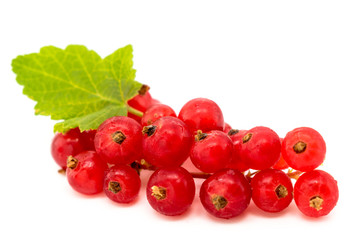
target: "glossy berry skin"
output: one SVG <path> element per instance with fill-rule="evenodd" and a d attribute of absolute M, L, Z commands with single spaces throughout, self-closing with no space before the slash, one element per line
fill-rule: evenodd
<path fill-rule="evenodd" d="M 178 117 L 187 125 L 192 134 L 196 134 L 197 129 L 203 132 L 208 132 L 212 130 L 218 130 L 223 131 L 224 127 L 224 120 L 222 112 L 218 105 L 214 101 L 204 98 L 196 98 L 191 100 L 184 105 L 181 110 Z"/>
<path fill-rule="evenodd" d="M 84 148 L 84 150 L 90 150 L 95 151 L 94 140 L 96 132 L 96 130 L 86 130 L 80 133 L 80 140 Z"/>
<path fill-rule="evenodd" d="M 128 164 L 136 160 L 141 159 L 142 155 L 141 146 L 142 138 L 141 129 L 142 129 L 140 124 L 134 120 L 128 117 L 122 116 L 117 116 L 110 118 L 103 122 L 98 129 L 94 139 L 95 147 L 96 151 L 103 160 L 108 163 L 113 164 Z"/>
<path fill-rule="evenodd" d="M 252 193 L 252 198 L 255 205 L 264 211 L 269 212 L 279 212 L 283 210 L 288 207 L 291 202 L 293 198 L 293 188 L 292 183 L 290 179 L 283 171 L 275 169 L 267 169 L 261 171 L 254 176 L 251 181 Z"/>
<path fill-rule="evenodd" d="M 134 97 L 127 102 L 129 106 L 143 113 L 150 107 L 153 103 L 152 97 L 148 91 L 147 91 L 142 95 L 143 94 L 139 94 Z M 141 117 L 140 117 L 129 112 L 128 112 L 127 116 L 135 120 L 140 123 L 141 121 Z"/>
<path fill-rule="evenodd" d="M 153 105 L 147 109 L 142 118 L 141 121 L 142 126 L 145 126 L 153 124 L 155 121 L 165 116 L 169 116 L 176 117 L 176 114 L 174 110 L 170 107 L 164 104 L 157 104 Z"/>
<path fill-rule="evenodd" d="M 227 219 L 235 217 L 239 215 L 248 207 L 251 197 L 251 188 L 248 181 L 241 172 L 233 169 L 224 169 L 214 174 L 204 181 L 201 187 L 200 192 L 200 199 L 203 206 L 208 212 L 214 216 L 219 218 L 223 218 Z"/>
<path fill-rule="evenodd" d="M 326 150 L 326 145 L 324 140 L 320 134 L 315 130 L 311 128 L 305 127 L 301 127 L 293 130 L 287 133 L 283 141 L 282 146 L 282 155 L 285 160 L 291 168 L 304 172 L 310 171 L 316 168 L 322 164 L 325 158 Z"/>
<path fill-rule="evenodd" d="M 66 171 L 67 179 L 71 187 L 76 191 L 83 194 L 89 195 L 98 193 L 102 192 L 103 188 L 104 181 L 104 177 L 107 166 L 100 158 L 95 151 L 85 151 L 73 157 L 71 156 L 68 158 Z"/>
<path fill-rule="evenodd" d="M 164 168 L 161 168 L 155 171 L 151 176 L 147 184 L 146 193 L 148 202 L 151 206 L 155 210 L 160 213 L 168 216 L 172 216 L 179 215 L 185 212 L 191 205 L 193 201 L 195 194 L 195 184 L 191 174 L 181 167 L 168 167 Z"/>
<path fill-rule="evenodd" d="M 261 170 L 269 168 L 273 166 L 278 160 L 280 156 L 281 149 L 281 145 L 279 136 L 272 130 L 269 128 L 260 126 L 251 129 L 246 132 L 242 140 L 241 145 L 240 157 L 250 169 Z"/>
<path fill-rule="evenodd" d="M 168 116 L 159 119 L 152 124 L 143 128 L 143 139 L 142 144 L 144 159 L 151 164 L 157 167 L 175 166 L 179 166 L 188 158 L 190 150 L 192 143 L 192 137 L 189 131 L 187 126 L 180 120 L 177 118 Z"/>
<path fill-rule="evenodd" d="M 314 217 L 320 217 L 329 214 L 331 210 L 335 207 L 339 196 L 339 192 L 337 182 L 331 175 L 324 171 L 320 170 L 315 170 L 302 174 L 296 182 L 294 188 L 294 199 L 297 206 L 300 211 L 307 216 Z"/>
<path fill-rule="evenodd" d="M 226 167 L 229 163 L 231 159 L 233 148 L 233 144 L 231 140 L 228 135 L 221 131 L 214 130 L 203 134 L 200 130 L 195 137 L 195 141 L 191 149 L 190 154 L 190 158 L 195 167 L 204 172 L 209 173 L 213 173 L 217 171 Z"/>
<path fill-rule="evenodd" d="M 52 156 L 55 161 L 62 169 L 66 169 L 67 161 L 68 156 L 72 155 L 76 155 L 84 150 L 85 150 L 83 145 L 80 139 L 80 132 L 78 128 L 77 128 L 69 130 L 66 134 L 58 133 L 54 136 L 54 137 L 52 141 L 51 148 L 51 152 Z"/>
<path fill-rule="evenodd" d="M 280 157 L 279 159 L 272 168 L 280 170 L 283 170 L 289 168 L 289 166 L 283 157 L 281 153 L 280 152 Z M 282 145 L 283 139 L 283 138 L 280 138 L 281 143 Z"/>
<path fill-rule="evenodd" d="M 136 171 L 132 168 L 126 165 L 113 166 L 106 174 L 104 182 L 104 191 L 107 197 L 113 201 L 120 203 L 130 203 L 138 196 L 141 184 L 140 178 Z"/>
<path fill-rule="evenodd" d="M 241 157 L 242 142 L 242 138 L 246 135 L 247 130 L 242 130 L 232 129 L 228 131 L 228 136 L 229 136 L 233 143 L 233 151 L 231 159 L 228 164 L 227 167 L 228 168 L 236 169 L 242 172 L 249 170 L 249 168 Z"/>

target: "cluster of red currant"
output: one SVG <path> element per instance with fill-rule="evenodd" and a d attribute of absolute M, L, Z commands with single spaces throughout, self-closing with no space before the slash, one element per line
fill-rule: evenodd
<path fill-rule="evenodd" d="M 315 217 L 327 215 L 336 205 L 339 193 L 336 180 L 323 170 L 314 170 L 324 161 L 326 146 L 322 136 L 312 128 L 303 127 L 292 130 L 282 139 L 272 130 L 266 127 L 256 127 L 249 130 L 235 130 L 225 123 L 222 112 L 216 103 L 208 99 L 200 98 L 194 99 L 185 104 L 177 117 L 173 109 L 152 99 L 148 91 L 128 101 L 130 106 L 144 113 L 142 118 L 129 113 L 128 117 L 118 116 L 106 120 L 95 130 L 81 132 L 77 129 L 73 129 L 64 134 L 57 133 L 52 143 L 52 154 L 56 162 L 65 170 L 69 184 L 77 191 L 84 194 L 94 194 L 104 191 L 107 197 L 116 202 L 129 203 L 137 197 L 141 185 L 139 174 L 141 169 L 155 170 L 147 184 L 146 192 L 148 201 L 155 210 L 165 215 L 173 216 L 183 214 L 191 205 L 195 195 L 194 177 L 205 178 L 200 190 L 200 200 L 205 209 L 214 216 L 228 219 L 239 215 L 247 208 L 251 200 L 261 209 L 268 212 L 278 212 L 284 210 L 294 198 L 297 206 L 304 215 Z M 188 157 L 200 172 L 192 174 L 181 166 Z M 291 176 L 297 179 L 293 188 Z M 292 168 L 287 173 L 282 170 Z"/>

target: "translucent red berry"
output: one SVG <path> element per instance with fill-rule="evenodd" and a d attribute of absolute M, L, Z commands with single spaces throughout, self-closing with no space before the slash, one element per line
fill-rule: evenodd
<path fill-rule="evenodd" d="M 80 133 L 80 140 L 84 148 L 84 150 L 91 150 L 95 151 L 94 140 L 96 132 L 96 130 L 86 130 Z"/>
<path fill-rule="evenodd" d="M 293 198 L 293 187 L 290 179 L 283 171 L 275 169 L 267 169 L 261 171 L 254 176 L 251 181 L 252 193 L 252 198 L 256 206 L 263 210 L 267 212 L 279 212 L 283 210 L 288 207 L 291 202 Z"/>
<path fill-rule="evenodd" d="M 54 136 L 54 137 L 52 141 L 51 148 L 51 153 L 55 161 L 62 169 L 66 169 L 67 161 L 68 156 L 73 155 L 73 156 L 85 150 L 83 145 L 80 139 L 80 132 L 78 128 L 77 128 L 69 130 L 66 134 L 58 133 Z"/>
<path fill-rule="evenodd" d="M 324 171 L 320 170 L 314 170 L 309 172 L 302 174 L 296 182 L 294 188 L 294 199 L 297 206 L 302 213 L 308 216 L 313 217 L 320 217 L 329 214 L 332 209 L 336 206 L 339 196 L 339 192 L 337 182 L 331 175 Z"/>
<path fill-rule="evenodd" d="M 142 126 L 145 126 L 153 124 L 155 121 L 162 117 L 167 116 L 171 116 L 176 117 L 176 114 L 174 110 L 170 107 L 164 104 L 156 104 L 154 105 L 153 105 L 147 109 L 142 118 L 141 121 Z"/>
<path fill-rule="evenodd" d="M 151 176 L 147 184 L 146 193 L 148 201 L 152 208 L 158 212 L 165 215 L 172 216 L 179 215 L 185 212 L 191 205 L 193 201 L 195 194 L 195 184 L 193 179 L 190 173 L 183 168 L 179 167 L 168 167 L 156 170 Z"/>
<path fill-rule="evenodd" d="M 190 158 L 194 165 L 200 170 L 207 173 L 212 173 L 224 168 L 227 166 L 231 159 L 233 148 L 233 144 L 230 138 L 223 131 L 214 130 L 203 134 L 200 129 L 195 137 L 195 140 L 190 152 Z"/>
<path fill-rule="evenodd" d="M 227 168 L 237 169 L 241 172 L 243 172 L 249 169 L 245 162 L 241 157 L 242 141 L 242 140 L 245 135 L 247 131 L 248 130 L 242 130 L 232 129 L 228 131 L 228 135 L 232 141 L 233 143 L 233 151 L 231 159 L 228 165 L 227 164 Z"/>
<path fill-rule="evenodd" d="M 69 156 L 67 160 L 67 168 L 66 173 L 68 182 L 73 189 L 80 193 L 89 195 L 98 193 L 102 192 L 103 188 L 104 177 L 107 166 L 94 151 L 86 151 L 74 156 Z"/>
<path fill-rule="evenodd" d="M 198 98 L 191 100 L 184 105 L 180 111 L 179 115 L 179 119 L 181 119 L 185 124 L 189 126 L 189 129 L 193 135 L 198 130 L 202 130 L 200 131 L 207 132 L 213 130 L 218 130 L 223 131 L 224 127 L 224 120 L 222 112 L 218 105 L 214 101 L 204 98 Z"/>
<path fill-rule="evenodd" d="M 227 219 L 235 217 L 239 215 L 248 207 L 251 197 L 251 189 L 248 181 L 241 172 L 231 169 L 224 169 L 214 174 L 203 182 L 200 191 L 200 199 L 202 204 L 207 211 L 211 214 L 216 217 L 223 218 Z"/>
<path fill-rule="evenodd" d="M 158 167 L 173 166 L 179 166 L 188 158 L 190 150 L 192 143 L 192 137 L 189 131 L 187 126 L 180 120 L 177 118 L 168 116 L 159 119 L 152 124 L 143 128 L 143 142 L 142 140 L 143 153 L 145 160 L 151 164 Z"/>
<path fill-rule="evenodd" d="M 128 164 L 136 160 L 140 160 L 142 156 L 141 141 L 142 143 L 141 125 L 134 120 L 128 117 L 121 116 L 117 116 L 108 119 L 101 124 L 96 133 L 94 142 L 96 151 L 102 159 L 108 163 L 113 164 Z"/>
<path fill-rule="evenodd" d="M 322 164 L 324 160 L 326 152 L 326 145 L 324 140 L 320 134 L 315 130 L 311 128 L 305 127 L 301 127 L 293 130 L 287 133 L 283 141 L 282 146 L 282 155 L 285 160 L 291 168 L 301 171 L 305 172 L 310 171 L 316 168 Z"/>
<path fill-rule="evenodd" d="M 138 196 L 141 184 L 140 178 L 136 171 L 132 168 L 126 165 L 113 166 L 106 174 L 104 182 L 104 191 L 107 197 L 113 201 L 120 203 L 130 203 Z"/>
<path fill-rule="evenodd" d="M 129 106 L 143 113 L 153 104 L 153 100 L 148 90 L 149 90 L 149 87 L 147 85 L 143 85 L 141 89 L 139 90 L 139 94 L 134 97 L 127 102 Z M 141 117 L 140 117 L 129 112 L 128 112 L 127 116 L 135 120 L 140 123 L 141 121 Z"/>
<path fill-rule="evenodd" d="M 280 157 L 281 147 L 280 139 L 278 135 L 274 131 L 269 128 L 260 126 L 251 129 L 247 131 L 242 139 L 241 145 L 240 157 L 250 169 L 261 170 L 269 168 L 273 166 Z"/>

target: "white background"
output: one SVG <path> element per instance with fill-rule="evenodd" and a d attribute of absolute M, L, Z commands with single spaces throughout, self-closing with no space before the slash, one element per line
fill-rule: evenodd
<path fill-rule="evenodd" d="M 127 239 L 135 237 L 146 239 L 249 239 L 277 239 L 282 238 L 305 239 L 352 236 L 358 227 L 359 205 L 359 122 L 360 39 L 360 1 L 305 1 L 127 1 L 12 1 L 0 2 L 0 96 L 1 100 L 0 135 L 0 239 Z M 142 175 L 143 184 L 138 201 L 126 206 L 112 203 L 102 195 L 88 197 L 75 193 L 69 186 L 65 177 L 57 173 L 58 167 L 53 161 L 49 152 L 54 122 L 47 117 L 34 116 L 34 102 L 22 94 L 22 87 L 16 83 L 10 64 L 17 55 L 38 52 L 42 46 L 51 45 L 63 48 L 69 44 L 82 44 L 96 51 L 103 57 L 128 44 L 134 46 L 134 66 L 137 70 L 136 79 L 151 86 L 151 92 L 154 97 L 171 106 L 178 112 L 184 103 L 195 97 L 210 97 L 222 107 L 226 121 L 236 128 L 247 129 L 261 125 L 271 127 L 281 136 L 296 127 L 307 126 L 317 129 L 327 142 L 327 156 L 322 168 L 332 174 L 338 181 L 340 196 L 338 204 L 328 216 L 318 219 L 307 218 L 298 211 L 294 203 L 281 214 L 266 214 L 257 209 L 252 203 L 244 214 L 229 221 L 216 219 L 205 212 L 197 196 L 189 211 L 181 217 L 164 217 L 154 211 L 146 201 L 144 187 L 149 174 Z M 197 186 L 201 186 L 201 180 L 196 180 Z"/>

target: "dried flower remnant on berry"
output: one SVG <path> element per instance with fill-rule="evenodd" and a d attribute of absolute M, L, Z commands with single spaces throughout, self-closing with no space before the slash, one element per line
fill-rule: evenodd
<path fill-rule="evenodd" d="M 221 210 L 221 209 L 225 208 L 228 202 L 223 196 L 216 195 L 212 198 L 212 202 L 217 210 Z"/>
<path fill-rule="evenodd" d="M 248 143 L 246 142 L 250 141 L 251 137 L 252 137 L 252 133 L 250 133 L 246 134 L 243 138 L 243 143 Z"/>
<path fill-rule="evenodd" d="M 322 209 L 323 200 L 320 196 L 316 196 L 312 198 L 311 198 L 309 202 L 310 206 L 310 207 L 314 208 L 318 211 Z"/>
<path fill-rule="evenodd" d="M 115 132 L 110 136 L 112 136 L 112 140 L 117 143 L 120 144 L 126 139 L 126 137 L 121 131 L 117 131 Z"/>
<path fill-rule="evenodd" d="M 69 156 L 67 160 L 67 167 L 70 169 L 75 169 L 77 167 L 78 161 L 77 159 L 71 156 Z"/>
<path fill-rule="evenodd" d="M 151 136 L 155 133 L 156 129 L 156 126 L 152 125 L 148 125 L 150 126 L 145 126 L 142 131 L 142 133 L 148 135 L 146 136 Z"/>
<path fill-rule="evenodd" d="M 157 186 L 153 186 L 152 188 L 151 186 L 152 193 L 151 195 L 155 197 L 158 200 L 162 200 L 166 198 L 166 188 L 161 187 Z"/>
<path fill-rule="evenodd" d="M 121 187 L 119 183 L 114 181 L 110 181 L 109 184 L 108 189 L 115 194 L 121 191 Z"/>
<path fill-rule="evenodd" d="M 288 191 L 286 187 L 280 184 L 275 190 L 275 192 L 277 196 L 279 199 L 282 198 L 286 197 L 288 195 Z"/>
<path fill-rule="evenodd" d="M 305 151 L 307 146 L 307 144 L 301 141 L 297 142 L 293 147 L 294 151 L 298 154 L 299 154 Z"/>

